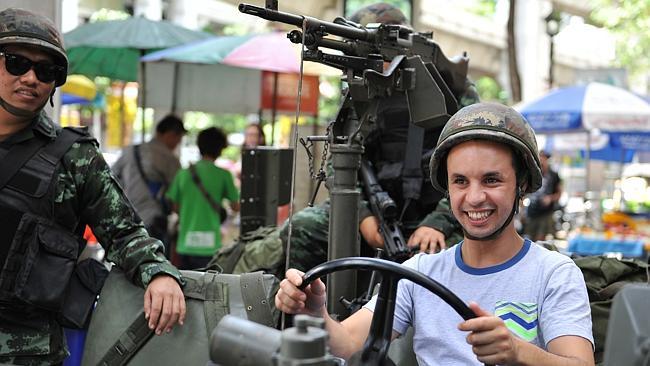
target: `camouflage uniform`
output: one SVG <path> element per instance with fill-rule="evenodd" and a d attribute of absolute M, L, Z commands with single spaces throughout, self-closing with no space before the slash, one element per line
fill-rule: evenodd
<path fill-rule="evenodd" d="M 168 274 L 183 283 L 180 273 L 164 257 L 162 243 L 148 236 L 141 221 L 128 201 L 104 160 L 95 140 L 85 133 L 63 156 L 57 163 L 46 193 L 41 197 L 31 197 L 11 180 L 0 192 L 0 212 L 5 219 L 15 212 L 35 215 L 51 221 L 65 230 L 78 236 L 80 242 L 85 224 L 89 225 L 106 250 L 106 259 L 121 267 L 133 282 L 145 288 L 157 274 Z M 49 365 L 61 363 L 68 355 L 62 328 L 56 320 L 57 314 L 19 301 L 2 297 L 0 301 L 0 364 L 39 365 Z M 0 12 L 0 47 L 7 44 L 14 44 L 35 46 L 53 55 L 57 64 L 67 67 L 67 61 L 58 32 L 46 18 L 18 9 L 8 9 Z M 0 160 L 5 159 L 11 148 L 38 139 L 52 142 L 63 130 L 55 125 L 41 110 L 29 113 L 31 122 L 24 128 L 0 142 Z M 40 153 L 36 153 L 19 171 L 39 177 Z M 15 239 L 13 232 L 3 232 L 2 246 L 21 247 L 23 241 L 6 242 Z M 25 117 L 25 110 L 13 108 L 2 99 L 2 108 L 17 116 Z M 9 265 L 9 257 L 22 258 L 10 253 L 2 267 L 3 277 Z M 65 83 L 65 72 L 54 81 L 57 86 Z M 4 282 L 0 280 L 3 292 L 8 286 L 10 292 L 13 284 Z M 12 226 L 4 222 L 0 223 L 5 230 Z M 53 278 L 59 273 L 52 273 Z"/>
<path fill-rule="evenodd" d="M 108 260 L 123 268 L 134 283 L 146 287 L 155 275 L 163 273 L 171 275 L 181 282 L 180 273 L 164 257 L 161 242 L 148 236 L 141 221 L 128 201 L 104 160 L 95 140 L 88 138 L 73 145 L 64 156 L 55 173 L 53 208 L 53 218 L 62 226 L 72 230 L 83 228 L 82 224 L 88 224 L 106 250 Z M 27 306 L 0 304 L 0 362 L 36 365 L 61 362 L 67 355 L 61 327 L 55 321 L 53 315 L 41 310 Z M 53 140 L 62 130 L 42 113 L 29 127 L 12 136 L 0 144 L 0 156 L 4 156 L 10 146 L 39 136 Z M 1 198 L 11 200 L 11 195 L 2 191 Z"/>

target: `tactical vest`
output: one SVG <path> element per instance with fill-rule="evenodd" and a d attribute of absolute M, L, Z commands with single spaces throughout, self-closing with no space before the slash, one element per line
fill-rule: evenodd
<path fill-rule="evenodd" d="M 401 213 L 409 195 L 412 199 L 402 217 L 402 226 L 409 234 L 418 227 L 421 220 L 425 215 L 434 210 L 439 200 L 443 198 L 442 194 L 434 189 L 429 180 L 428 165 L 430 153 L 435 147 L 442 127 L 426 129 L 420 132 L 424 135 L 419 137 L 413 132 L 418 129 L 410 123 L 409 111 L 405 106 L 405 100 L 396 95 L 384 103 L 378 110 L 377 129 L 370 131 L 364 144 L 366 150 L 364 154 L 376 169 L 375 174 L 381 186 L 396 203 Z M 410 183 L 406 183 L 407 176 L 410 176 Z"/>
<path fill-rule="evenodd" d="M 55 140 L 45 140 L 41 135 L 13 146 L 0 164 L 4 186 L 0 185 L 0 237 L 0 301 L 7 304 L 28 305 L 54 312 L 61 310 L 68 282 L 72 275 L 81 246 L 80 236 L 73 235 L 78 222 L 57 223 L 54 214 L 54 192 L 56 185 L 55 175 L 59 172 L 63 155 L 76 141 L 91 139 L 83 129 L 64 128 Z M 23 147 L 33 146 L 30 150 Z"/>

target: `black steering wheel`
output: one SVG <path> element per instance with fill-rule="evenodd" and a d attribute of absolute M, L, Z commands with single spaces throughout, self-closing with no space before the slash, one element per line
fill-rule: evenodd
<path fill-rule="evenodd" d="M 357 257 L 349 257 L 334 260 L 318 265 L 304 274 L 301 289 L 307 286 L 316 279 L 331 273 L 351 269 L 380 271 L 382 279 L 375 307 L 368 337 L 361 352 L 358 364 L 364 366 L 391 365 L 392 363 L 386 356 L 392 337 L 394 313 L 398 281 L 403 278 L 411 281 L 429 290 L 451 306 L 465 321 L 476 317 L 475 313 L 459 298 L 445 287 L 436 281 L 415 270 L 390 261 L 375 258 Z"/>

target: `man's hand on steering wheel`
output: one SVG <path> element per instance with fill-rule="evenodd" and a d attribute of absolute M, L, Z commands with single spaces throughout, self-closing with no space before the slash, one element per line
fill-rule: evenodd
<path fill-rule="evenodd" d="M 276 308 L 285 313 L 292 314 L 307 314 L 321 317 L 326 310 L 325 306 L 326 300 L 326 287 L 322 281 L 318 279 L 309 284 L 303 291 L 298 288 L 302 283 L 304 273 L 295 269 L 289 269 L 280 284 L 280 288 L 276 294 L 275 301 Z"/>
<path fill-rule="evenodd" d="M 517 360 L 517 343 L 515 338 L 506 326 L 502 319 L 484 310 L 475 302 L 470 302 L 469 306 L 475 313 L 477 317 L 463 322 L 459 324 L 458 329 L 462 331 L 470 331 L 466 338 L 468 344 L 472 345 L 472 349 L 478 360 L 484 363 L 493 365 L 500 364 L 511 364 Z"/>

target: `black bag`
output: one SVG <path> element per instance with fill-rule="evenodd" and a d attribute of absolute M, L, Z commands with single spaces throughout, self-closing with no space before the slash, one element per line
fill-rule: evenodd
<path fill-rule="evenodd" d="M 170 334 L 152 337 L 153 333 L 148 327 L 143 310 L 144 289 L 131 283 L 121 271 L 114 267 L 105 283 L 92 318 L 86 340 L 82 365 L 92 366 L 99 365 L 155 365 L 159 366 L 196 365 L 206 365 L 209 360 L 209 338 L 213 329 L 221 318 L 227 314 L 238 316 L 271 327 L 277 327 L 279 322 L 279 313 L 273 305 L 273 298 L 279 286 L 278 280 L 274 277 L 260 272 L 239 275 L 221 274 L 216 272 L 180 271 L 187 283 L 183 289 L 186 301 L 187 315 L 183 326 L 175 326 Z"/>
<path fill-rule="evenodd" d="M 93 258 L 88 258 L 77 263 L 75 270 L 69 282 L 62 309 L 57 319 L 63 327 L 75 329 L 84 329 L 88 328 L 93 308 L 95 303 L 109 272 L 105 265 L 101 262 Z"/>
<path fill-rule="evenodd" d="M 27 304 L 56 313 L 58 322 L 64 327 L 75 328 L 85 328 L 88 324 L 91 311 L 108 272 L 103 264 L 93 259 L 87 259 L 77 263 L 77 259 L 83 243 L 78 237 L 48 219 L 24 212 L 14 235 L 14 251 L 23 248 L 22 263 L 16 274 L 13 292 L 18 300 Z"/>

